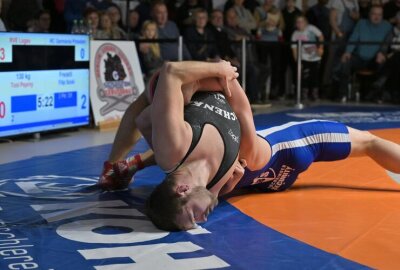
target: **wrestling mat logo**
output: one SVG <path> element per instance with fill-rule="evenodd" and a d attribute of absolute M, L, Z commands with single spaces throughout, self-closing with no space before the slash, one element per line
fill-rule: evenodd
<path fill-rule="evenodd" d="M 106 43 L 99 47 L 95 54 L 95 73 L 97 88 L 97 94 L 100 100 L 107 103 L 100 109 L 100 114 L 103 116 L 115 110 L 120 111 L 125 111 L 130 104 L 139 96 L 139 90 L 135 81 L 132 67 L 124 52 L 116 45 L 110 43 Z"/>
<path fill-rule="evenodd" d="M 35 175 L 17 178 L 0 179 L 0 269 L 164 269 L 171 270 L 179 269 L 196 270 L 198 265 L 202 265 L 202 269 L 226 268 L 230 265 L 217 256 L 208 256 L 209 252 L 202 247 L 203 243 L 190 238 L 190 236 L 203 237 L 212 233 L 201 227 L 186 233 L 178 239 L 166 240 L 174 234 L 156 229 L 142 212 L 142 195 L 140 188 L 115 192 L 106 192 L 96 187 L 97 177 L 52 175 Z M 176 259 L 168 254 L 173 253 L 186 254 L 185 258 Z M 204 256 L 194 257 L 190 254 L 200 251 Z"/>

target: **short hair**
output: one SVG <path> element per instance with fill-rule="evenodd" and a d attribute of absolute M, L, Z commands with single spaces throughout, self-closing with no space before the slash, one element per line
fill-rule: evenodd
<path fill-rule="evenodd" d="M 383 11 L 383 6 L 379 4 L 375 4 L 370 7 L 370 11 L 375 8 L 382 9 Z"/>
<path fill-rule="evenodd" d="M 180 197 L 176 194 L 174 189 L 175 183 L 173 175 L 168 175 L 153 191 L 149 197 L 146 203 L 146 213 L 149 218 L 158 229 L 169 231 L 177 231 L 181 230 L 181 229 L 176 222 L 177 215 L 182 212 L 182 205 L 186 203 L 186 199 Z"/>
<path fill-rule="evenodd" d="M 90 14 L 95 13 L 100 17 L 100 15 L 99 11 L 95 8 L 91 7 L 87 7 L 84 11 L 83 13 L 83 17 L 85 18 L 90 15 Z"/>
<path fill-rule="evenodd" d="M 45 14 L 48 14 L 51 18 L 51 14 L 49 10 L 45 9 L 43 9 L 39 10 L 36 14 L 35 19 L 40 19 L 41 16 Z"/>
<path fill-rule="evenodd" d="M 154 0 L 151 6 L 151 10 L 154 10 L 155 7 L 161 5 L 166 6 L 166 5 L 165 1 L 161 0 L 156 0 L 155 2 Z"/>

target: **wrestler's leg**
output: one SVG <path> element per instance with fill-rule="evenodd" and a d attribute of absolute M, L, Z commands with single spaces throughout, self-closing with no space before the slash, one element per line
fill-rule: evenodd
<path fill-rule="evenodd" d="M 384 168 L 394 173 L 400 173 L 400 145 L 395 143 L 376 136 L 366 131 L 362 131 L 348 127 L 351 144 L 351 150 L 350 157 L 361 156 L 368 156 Z"/>
<path fill-rule="evenodd" d="M 136 119 L 141 113 L 149 104 L 146 97 L 144 93 L 143 93 L 128 107 L 122 119 L 115 138 L 114 141 L 111 152 L 109 156 L 108 161 L 112 163 L 120 160 L 125 158 L 125 157 L 137 142 L 140 139 L 141 135 L 136 125 Z"/>
<path fill-rule="evenodd" d="M 130 105 L 125 112 L 116 135 L 109 158 L 104 164 L 103 170 L 98 183 L 102 188 L 111 190 L 118 189 L 123 189 L 128 186 L 134 173 L 145 166 L 149 163 L 153 163 L 152 156 L 150 153 L 138 155 L 125 159 L 126 156 L 136 143 L 140 139 L 141 135 L 136 125 L 136 119 L 140 114 L 149 104 L 146 96 L 144 93 L 139 96 L 137 100 Z"/>

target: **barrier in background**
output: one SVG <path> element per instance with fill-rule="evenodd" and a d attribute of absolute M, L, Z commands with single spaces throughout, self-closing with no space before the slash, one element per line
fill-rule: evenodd
<path fill-rule="evenodd" d="M 96 126 L 105 127 L 113 127 L 118 124 L 128 106 L 144 91 L 144 82 L 135 43 L 131 41 L 91 41 L 90 78 L 90 85 L 91 103 Z"/>

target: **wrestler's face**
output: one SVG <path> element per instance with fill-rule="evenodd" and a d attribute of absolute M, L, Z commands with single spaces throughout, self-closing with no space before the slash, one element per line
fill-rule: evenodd
<path fill-rule="evenodd" d="M 183 230 L 189 230 L 195 228 L 197 223 L 202 223 L 207 221 L 207 217 L 214 208 L 218 203 L 218 198 L 204 187 L 193 187 L 188 193 L 187 191 L 187 201 L 182 207 L 181 213 L 177 215 L 177 223 L 179 227 Z"/>

